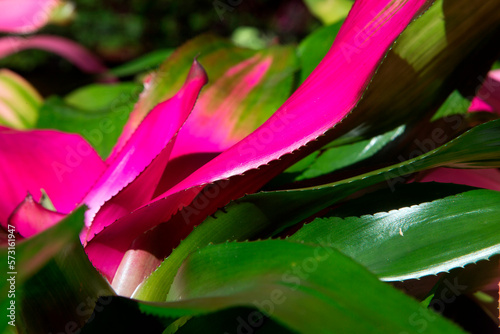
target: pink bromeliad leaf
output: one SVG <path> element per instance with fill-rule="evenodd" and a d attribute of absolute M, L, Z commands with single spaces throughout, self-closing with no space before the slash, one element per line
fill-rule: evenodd
<path fill-rule="evenodd" d="M 10 33 L 28 33 L 33 32 L 44 26 L 49 20 L 53 11 L 61 4 L 59 0 L 2 0 L 0 3 L 0 31 Z"/>
<path fill-rule="evenodd" d="M 164 151 L 165 159 L 169 159 L 165 170 L 164 166 L 166 161 L 160 164 L 157 158 L 154 162 L 159 172 L 163 167 L 163 175 L 156 193 L 178 182 L 212 158 L 246 136 L 266 120 L 286 98 L 291 88 L 295 59 L 294 50 L 289 47 L 275 47 L 258 52 L 234 47 L 222 38 L 205 35 L 198 38 L 179 49 L 175 54 L 173 59 L 169 59 L 162 69 L 151 78 L 156 83 L 154 88 L 148 82 L 120 139 L 128 146 L 129 136 L 134 136 L 135 123 L 145 111 L 145 107 L 173 89 L 172 84 L 164 81 L 169 64 L 173 61 L 182 64 L 186 57 L 192 59 L 190 54 L 193 45 L 209 51 L 200 56 L 207 64 L 207 69 L 213 76 L 213 80 L 202 92 L 191 114 L 167 149 L 174 149 L 170 156 Z M 140 175 L 141 180 L 136 181 L 115 197 L 103 207 L 93 221 L 89 238 L 122 215 L 130 212 L 153 198 L 144 182 L 156 188 L 157 179 L 144 175 Z M 118 143 L 112 155 L 107 161 L 111 161 L 123 152 Z M 175 113 L 174 109 L 165 108 L 157 111 Z M 219 43 L 221 47 L 213 51 L 213 45 Z M 220 58 L 228 58 L 227 62 L 220 63 Z M 172 119 L 168 114 L 164 114 L 165 119 Z M 163 87 L 163 95 L 157 87 Z M 138 191 L 144 196 L 137 197 Z M 148 125 L 140 124 L 146 129 Z M 132 190 L 136 187 L 141 190 Z"/>
<path fill-rule="evenodd" d="M 248 131 L 236 128 L 235 123 L 246 123 L 241 118 L 239 113 L 233 111 L 238 109 L 248 95 L 263 79 L 273 62 L 273 58 L 257 55 L 238 64 L 230 69 L 202 94 L 187 122 L 180 132 L 172 154 L 172 158 L 191 153 L 208 152 L 221 152 L 230 147 L 247 135 Z M 227 87 L 231 90 L 227 95 L 223 89 Z"/>
<path fill-rule="evenodd" d="M 224 39 L 208 36 L 201 36 L 193 42 L 203 47 L 207 40 L 221 43 L 224 47 L 199 55 L 204 62 L 207 72 L 212 74 L 211 81 L 203 90 L 192 112 L 176 137 L 174 147 L 155 193 L 161 193 L 180 181 L 192 172 L 252 132 L 270 116 L 288 96 L 291 88 L 295 61 L 294 49 L 287 47 L 273 47 L 267 50 L 257 51 L 243 49 L 230 45 Z M 151 199 L 150 193 L 142 197 L 147 201 L 137 202 L 137 195 L 144 187 L 146 176 L 141 174 L 138 179 L 103 206 L 92 223 L 92 234 L 102 226 L 111 223 L 125 213 L 129 212 Z M 155 98 L 147 91 L 142 96 L 133 113 L 140 114 L 144 106 Z M 141 264 L 128 268 L 134 272 L 130 275 L 125 274 L 124 284 L 135 284 L 132 276 L 137 277 Z M 190 59 L 189 49 L 193 41 L 178 50 L 176 55 L 183 55 Z M 168 91 L 168 83 L 158 82 L 159 72 L 154 77 L 159 85 Z M 116 210 L 116 206 L 129 208 L 128 212 Z M 224 63 L 219 62 L 220 58 L 228 58 Z M 141 265 L 148 264 L 147 260 Z M 151 87 L 145 86 L 148 91 Z"/>
<path fill-rule="evenodd" d="M 356 106 L 381 60 L 394 41 L 427 2 L 422 0 L 408 1 L 369 1 L 357 0 L 331 49 L 313 73 L 277 111 L 273 116 L 254 132 L 213 159 L 176 185 L 139 209 L 119 219 L 96 236 L 88 243 L 86 251 L 92 261 L 108 279 L 113 277 L 126 251 L 138 236 L 162 222 L 169 220 L 175 212 L 193 203 L 194 215 L 182 216 L 178 215 L 167 224 L 174 229 L 168 238 L 179 240 L 197 223 L 217 208 L 247 192 L 255 191 L 271 178 L 289 165 L 291 159 L 282 157 L 297 150 L 314 141 L 338 123 Z M 204 186 L 218 182 L 201 193 Z"/>
<path fill-rule="evenodd" d="M 469 111 L 473 112 L 480 111 L 484 111 L 491 112 L 500 113 L 500 70 L 494 70 L 489 73 L 487 77 L 484 81 L 481 87 L 476 96 L 472 101 Z"/>
<path fill-rule="evenodd" d="M 414 180 L 417 182 L 427 182 L 450 183 L 465 185 L 486 189 L 500 191 L 500 171 L 497 169 L 463 169 L 441 168 L 434 169 L 419 173 Z"/>
<path fill-rule="evenodd" d="M 179 129 L 185 122 L 192 109 L 200 91 L 207 81 L 207 76 L 200 64 L 195 60 L 184 85 L 180 91 L 172 98 L 159 104 L 149 113 L 112 161 L 108 161 L 110 165 L 83 201 L 90 207 L 87 213 L 86 226 L 91 228 L 88 233 L 92 234 L 101 229 L 108 220 L 110 214 L 119 216 L 125 214 L 142 205 L 151 199 L 168 161 Z M 106 206 L 98 218 L 89 226 L 94 216 L 107 200 Z M 127 186 L 126 190 L 113 198 L 121 190 Z"/>
<path fill-rule="evenodd" d="M 8 37 L 0 38 L 0 58 L 5 57 L 11 54 L 27 49 L 39 49 L 54 53 L 66 59 L 78 67 L 83 71 L 90 73 L 102 73 L 108 70 L 107 69 L 98 58 L 89 51 L 80 45 L 70 40 L 61 37 L 46 35 L 37 35 L 39 36 L 27 37 L 10 36 Z"/>
<path fill-rule="evenodd" d="M 28 193 L 32 194 L 36 202 L 41 198 L 41 189 L 45 190 L 52 201 L 57 211 L 64 213 L 68 213 L 76 207 L 106 168 L 105 164 L 91 146 L 78 135 L 68 134 L 50 130 L 21 131 L 0 127 L 0 188 L 4 194 L 0 203 L 0 223 L 6 227 L 8 217 L 12 212 L 25 198 Z"/>
<path fill-rule="evenodd" d="M 56 224 L 67 215 L 49 210 L 34 200 L 32 196 L 28 195 L 21 204 L 17 207 L 9 218 L 8 224 L 15 227 L 16 231 L 24 238 L 28 238 L 35 235 Z"/>

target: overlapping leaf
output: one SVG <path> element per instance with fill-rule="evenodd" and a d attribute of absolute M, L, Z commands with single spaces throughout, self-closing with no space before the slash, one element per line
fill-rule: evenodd
<path fill-rule="evenodd" d="M 427 203 L 384 213 L 359 217 L 317 219 L 303 227 L 287 240 L 312 243 L 335 248 L 364 265 L 382 279 L 389 281 L 419 278 L 423 276 L 433 275 L 485 259 L 500 253 L 500 246 L 498 234 L 500 222 L 498 211 L 500 192 L 488 190 L 475 190 Z"/>
<path fill-rule="evenodd" d="M 169 298 L 172 302 L 160 304 L 138 303 L 134 306 L 146 314 L 172 319 L 166 332 L 173 332 L 185 321 L 173 322 L 178 317 L 200 316 L 231 307 L 247 307 L 256 308 L 261 312 L 253 312 L 242 321 L 252 330 L 258 330 L 264 323 L 263 314 L 294 331 L 304 333 L 335 332 L 366 332 L 377 333 L 398 332 L 418 333 L 421 327 L 414 325 L 413 320 L 420 316 L 434 316 L 416 302 L 401 293 L 377 280 L 375 276 L 353 261 L 333 249 L 306 245 L 279 240 L 261 242 L 231 243 L 207 247 L 192 254 L 183 264 L 174 282 Z M 462 333 L 460 329 L 438 316 L 426 330 L 438 333 Z M 227 320 L 235 324 L 234 331 L 242 330 L 241 322 Z"/>
<path fill-rule="evenodd" d="M 340 181 L 329 184 L 308 188 L 292 190 L 269 192 L 262 192 L 246 196 L 227 205 L 224 210 L 217 213 L 217 220 L 236 220 L 243 225 L 273 224 L 273 222 L 279 222 L 275 229 L 276 233 L 282 230 L 284 226 L 292 226 L 356 192 L 378 184 L 391 189 L 410 180 L 409 174 L 423 170 L 440 166 L 463 167 L 500 167 L 500 121 L 493 121 L 474 128 L 461 136 L 434 150 L 398 164 Z M 245 210 L 243 215 L 241 210 Z"/>
<path fill-rule="evenodd" d="M 38 118 L 39 110 L 42 102 L 42 98 L 38 92 L 25 80 L 20 76 L 11 71 L 3 68 L 0 72 L 0 124 L 11 128 L 22 129 L 32 128 L 35 124 Z"/>
<path fill-rule="evenodd" d="M 75 208 L 106 168 L 104 163 L 91 146 L 78 135 L 68 134 L 50 130 L 18 131 L 0 127 L 0 166 L 0 188 L 3 192 L 3 198 L 0 204 L 0 223 L 5 227 L 8 217 L 12 212 L 24 199 L 29 192 L 38 202 L 41 196 L 41 189 L 45 190 L 49 195 L 57 211 L 64 213 L 69 213 Z"/>
<path fill-rule="evenodd" d="M 5 57 L 11 54 L 27 49 L 39 49 L 56 54 L 66 59 L 75 65 L 83 71 L 90 73 L 104 73 L 107 69 L 100 60 L 88 50 L 82 46 L 68 39 L 56 36 L 46 35 L 35 35 L 37 36 L 25 37 L 12 36 L 0 38 L 0 57 Z"/>
<path fill-rule="evenodd" d="M 78 316 L 76 308 L 81 301 L 87 297 L 67 299 L 66 291 L 67 278 L 71 277 L 73 293 L 87 294 L 89 286 L 100 289 L 107 285 L 91 266 L 86 258 L 78 242 L 78 236 L 83 226 L 84 209 L 80 208 L 65 218 L 58 224 L 28 239 L 20 240 L 18 235 L 13 234 L 17 237 L 8 239 L 15 244 L 4 246 L 0 249 L 2 261 L 14 260 L 12 269 L 2 271 L 2 299 L 3 319 L 13 320 L 4 316 L 11 313 L 7 308 L 14 299 L 16 313 L 15 322 L 16 328 L 21 333 L 31 333 L 42 328 L 49 332 L 55 328 L 46 328 L 46 324 L 57 322 L 63 311 L 72 316 Z M 52 271 L 64 264 L 73 268 L 67 269 L 62 277 L 60 270 Z M 12 298 L 7 296 L 11 293 L 11 282 L 6 279 L 11 278 L 14 276 L 14 286 Z M 8 326 L 7 321 L 2 321 L 0 325 L 1 332 Z M 63 305 L 67 303 L 75 303 L 72 308 L 65 310 Z M 80 319 L 80 325 L 86 320 L 91 313 L 86 313 L 84 319 Z M 69 257 L 69 254 L 76 253 L 80 254 L 78 258 Z M 49 288 L 55 277 L 59 283 Z M 63 323 L 57 324 L 65 326 L 68 321 L 74 319 L 64 319 Z M 42 276 L 51 272 L 51 280 L 46 277 L 42 278 Z M 90 304 L 86 310 L 92 311 L 94 305 Z M 14 253 L 8 251 L 7 247 L 14 247 Z M 91 275 L 83 275 L 90 270 Z M 106 294 L 112 293 L 108 287 Z M 48 307 L 48 303 L 53 303 L 52 307 Z M 16 232 L 10 226 L 9 230 Z M 40 270 L 45 273 L 40 275 Z M 57 258 L 55 263 L 53 258 Z M 59 312 L 54 312 L 55 308 Z"/>
<path fill-rule="evenodd" d="M 338 37 L 327 56 L 312 75 L 270 119 L 250 135 L 206 164 L 188 177 L 138 210 L 118 220 L 92 240 L 87 249 L 89 256 L 94 260 L 97 254 L 104 252 L 109 254 L 106 266 L 112 275 L 132 241 L 145 231 L 161 222 L 169 219 L 177 210 L 190 204 L 207 184 L 234 176 L 230 183 L 230 188 L 215 184 L 216 199 L 195 209 L 195 215 L 186 220 L 181 217 L 170 223 L 175 229 L 168 234 L 184 236 L 192 229 L 190 225 L 198 223 L 218 207 L 246 192 L 255 191 L 290 162 L 283 158 L 280 163 L 262 168 L 266 164 L 300 148 L 319 137 L 348 114 L 357 103 L 385 53 L 394 40 L 427 2 L 419 1 L 390 3 L 386 1 L 358 1 L 340 32 Z M 347 58 L 343 50 L 345 43 L 356 43 L 361 40 L 366 51 L 357 53 Z M 260 173 L 247 173 L 244 178 L 237 175 L 261 167 Z M 312 102 L 314 106 L 313 115 L 303 112 L 310 108 Z M 348 63 L 357 64 L 347 68 Z M 330 81 L 330 77 L 335 77 L 336 81 Z M 126 236 L 121 231 L 128 231 Z M 287 127 L 294 131 L 286 131 Z"/>
<path fill-rule="evenodd" d="M 443 22 L 450 22 L 452 27 L 461 23 L 463 12 L 459 3 L 437 2 L 435 10 L 427 13 L 412 26 L 394 52 L 394 56 L 389 56 L 385 66 L 381 67 L 373 83 L 370 92 L 357 110 L 364 118 L 364 132 L 372 127 L 371 131 L 379 131 L 387 126 L 428 112 L 432 104 L 439 104 L 452 90 L 446 78 L 456 75 L 457 64 L 467 58 L 481 41 L 491 39 L 492 29 L 499 22 L 489 14 L 497 4 L 493 2 L 483 3 L 479 9 L 474 11 L 474 17 L 468 16 L 464 26 L 456 29 L 443 29 Z M 141 216 L 152 225 L 169 219 L 173 212 L 189 203 L 193 203 L 172 219 L 169 226 L 162 226 L 164 235 L 184 237 L 190 230 L 186 223 L 197 224 L 217 207 L 223 206 L 228 200 L 246 192 L 252 192 L 293 159 L 301 156 L 300 152 L 263 167 L 258 171 L 246 172 L 245 176 L 232 178 L 230 182 L 222 181 L 208 187 L 200 194 L 203 186 L 191 187 L 195 184 L 205 184 L 216 178 L 218 168 L 224 169 L 219 176 L 222 180 L 234 173 L 243 172 L 252 165 L 259 165 L 257 158 L 266 156 L 265 152 L 277 155 L 284 153 L 283 135 L 282 131 L 276 134 L 271 142 L 281 146 L 275 151 L 271 144 L 263 145 L 259 140 L 266 138 L 263 133 L 284 123 L 294 124 L 293 128 L 296 132 L 298 124 L 305 126 L 308 121 L 280 119 L 277 113 L 269 122 L 253 135 L 219 156 L 147 206 L 118 221 L 108 229 L 101 237 L 108 242 L 119 238 L 110 236 L 119 234 L 121 229 L 133 230 L 137 228 L 137 236 L 142 232 L 134 222 Z M 341 41 L 346 37 L 341 31 L 337 39 L 339 49 L 345 60 L 353 62 L 366 46 L 356 48 L 360 41 L 347 45 Z M 348 128 L 359 127 L 359 119 L 350 116 L 341 124 L 338 133 L 342 133 Z M 399 71 L 398 75 L 410 80 L 405 84 L 394 85 L 394 74 Z M 403 106 L 394 104 L 393 96 L 407 96 Z M 461 32 L 476 20 L 483 20 L 480 26 L 468 29 L 466 35 Z M 295 147 L 299 147 L 310 139 L 306 136 L 298 136 L 302 139 L 294 142 Z M 415 50 L 415 46 L 424 43 L 429 47 Z M 428 43 L 427 32 L 434 37 L 433 43 Z M 322 120 L 322 126 L 328 126 L 321 117 L 314 117 L 315 121 Z M 418 89 L 414 91 L 404 92 L 417 84 Z M 249 162 L 242 165 L 237 162 L 242 158 Z M 369 123 L 372 117 L 383 121 Z M 430 20 L 438 22 L 428 29 Z M 384 94 L 374 94 L 378 89 L 383 89 Z M 411 66 L 401 63 L 402 56 Z M 426 26 L 426 34 L 421 34 L 422 26 Z M 412 111 L 412 115 L 400 112 L 402 110 Z M 231 154 L 237 154 L 238 158 L 231 158 Z M 175 192 L 189 188 L 188 192 Z M 415 57 L 415 51 L 419 51 L 419 57 Z M 282 111 L 291 107 L 287 104 Z M 171 250 L 166 249 L 163 257 Z M 321 133 L 327 129 L 318 128 Z M 314 73 L 309 80 L 314 81 Z M 410 101 L 418 98 L 418 103 Z M 453 58 L 452 62 L 448 61 L 449 56 Z M 435 90 L 439 86 L 443 91 Z M 118 250 L 116 245 L 112 251 Z M 308 87 L 307 81 L 303 87 Z M 320 108 L 314 108 L 318 113 Z M 117 258 L 121 257 L 117 251 Z M 378 101 L 381 96 L 384 100 Z M 414 110 L 409 105 L 419 110 Z"/>

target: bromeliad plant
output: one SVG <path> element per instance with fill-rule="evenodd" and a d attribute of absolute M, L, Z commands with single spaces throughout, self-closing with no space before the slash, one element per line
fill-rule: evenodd
<path fill-rule="evenodd" d="M 457 333 L 495 328 L 498 275 L 500 162 L 499 84 L 496 71 L 483 79 L 499 54 L 500 4 L 496 1 L 357 0 L 344 21 L 318 29 L 295 49 L 291 46 L 274 46 L 258 51 L 241 48 L 224 39 L 207 34 L 181 45 L 156 71 L 145 75 L 142 83 L 97 84 L 84 87 L 62 98 L 52 97 L 44 101 L 29 83 L 11 71 L 0 72 L 2 101 L 0 118 L 5 126 L 0 128 L 0 216 L 6 277 L 2 286 L 2 308 L 8 312 L 0 328 L 8 332 L 33 333 L 181 332 L 272 333 L 304 332 Z M 427 308 L 449 315 L 458 301 L 481 310 L 484 327 L 470 327 L 468 320 L 453 318 L 462 328 Z M 142 67 L 136 61 L 128 69 Z"/>

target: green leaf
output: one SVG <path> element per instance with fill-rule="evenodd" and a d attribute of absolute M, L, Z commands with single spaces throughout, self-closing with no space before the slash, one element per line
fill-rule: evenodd
<path fill-rule="evenodd" d="M 388 212 L 382 212 L 371 215 L 359 217 L 315 219 L 312 223 L 306 225 L 287 240 L 293 241 L 310 242 L 336 248 L 365 266 L 383 280 L 389 281 L 415 279 L 429 275 L 433 275 L 485 259 L 500 252 L 500 206 L 500 192 L 488 190 L 474 190 L 435 201 Z"/>
<path fill-rule="evenodd" d="M 297 53 L 299 58 L 301 67 L 300 78 L 300 84 L 310 75 L 327 53 L 331 47 L 335 38 L 343 23 L 343 19 L 342 21 L 317 29 L 300 43 L 297 49 Z"/>
<path fill-rule="evenodd" d="M 431 120 L 432 122 L 441 118 L 448 117 L 459 114 L 466 114 L 470 105 L 471 101 L 462 96 L 460 92 L 455 90 L 448 98 L 434 115 Z"/>
<path fill-rule="evenodd" d="M 149 71 L 158 67 L 167 58 L 172 54 L 174 50 L 170 49 L 162 49 L 153 51 L 145 55 L 131 61 L 127 63 L 114 68 L 109 72 L 116 77 L 124 77 L 137 74 L 141 72 Z"/>
<path fill-rule="evenodd" d="M 57 97 L 48 98 L 41 108 L 40 117 L 37 124 L 37 128 L 45 128 L 80 134 L 93 146 L 102 158 L 107 158 L 121 133 L 141 89 L 139 85 L 127 83 L 117 85 L 93 85 L 77 90 L 66 97 L 64 101 Z"/>
<path fill-rule="evenodd" d="M 424 154 L 420 151 L 411 153 L 419 156 L 401 163 L 333 183 L 301 189 L 267 192 L 262 192 L 245 196 L 228 204 L 223 211 L 217 212 L 217 220 L 238 220 L 241 225 L 256 224 L 279 222 L 276 226 L 275 233 L 281 232 L 284 227 L 294 225 L 356 192 L 375 185 L 384 186 L 394 190 L 396 185 L 407 182 L 405 176 L 426 169 L 442 166 L 463 168 L 484 167 L 500 167 L 500 119 L 483 124 L 472 129 L 442 146 Z M 430 148 L 437 143 L 431 142 L 424 143 Z M 241 214 L 242 206 L 246 210 L 245 214 Z M 450 119 L 450 123 L 456 120 Z"/>
<path fill-rule="evenodd" d="M 215 215 L 208 217 L 203 223 L 196 227 L 162 263 L 155 271 L 138 286 L 132 297 L 140 300 L 155 301 L 165 301 L 171 285 L 178 270 L 182 263 L 189 254 L 212 243 L 216 244 L 223 243 L 229 240 L 234 241 L 243 241 L 255 237 L 261 233 L 268 232 L 272 225 L 270 221 L 263 219 L 259 220 L 254 224 L 241 224 L 241 219 L 248 214 L 248 209 L 246 205 L 237 206 L 233 212 L 233 219 L 220 219 Z"/>
<path fill-rule="evenodd" d="M 0 69 L 0 125 L 18 129 L 28 129 L 33 127 L 38 119 L 39 109 L 42 103 L 42 98 L 32 85 L 23 78 L 10 70 L 4 69 Z"/>
<path fill-rule="evenodd" d="M 316 153 L 314 159 L 309 158 L 307 166 L 305 161 L 301 161 L 284 172 L 279 178 L 284 181 L 292 182 L 315 178 L 333 172 L 369 158 L 371 157 L 402 134 L 405 129 L 404 125 L 393 130 L 367 140 L 360 141 L 352 144 L 348 144 L 329 148 L 323 151 Z"/>
<path fill-rule="evenodd" d="M 339 206 L 335 206 L 328 212 L 322 215 L 322 217 L 339 217 L 344 218 L 354 216 L 372 215 L 381 212 L 385 212 L 411 206 L 418 205 L 422 203 L 435 201 L 447 197 L 457 195 L 464 192 L 477 189 L 477 188 L 458 184 L 429 182 L 421 183 L 417 182 L 413 182 L 408 184 L 403 184 L 393 189 L 385 188 L 364 195 L 358 198 L 354 198 L 344 202 Z"/>
<path fill-rule="evenodd" d="M 353 0 L 306 0 L 305 3 L 311 12 L 322 21 L 323 24 L 331 24 L 337 21 L 346 17 L 353 4 Z"/>
<path fill-rule="evenodd" d="M 268 41 L 265 39 L 257 28 L 245 26 L 241 26 L 236 28 L 232 34 L 231 39 L 235 45 L 251 49 L 257 50 L 265 48 Z"/>
<path fill-rule="evenodd" d="M 123 82 L 125 83 L 111 84 L 92 84 L 78 89 L 67 95 L 63 100 L 69 105 L 83 111 L 96 112 L 100 111 L 105 112 L 110 112 L 110 110 L 124 106 L 131 107 L 137 98 L 142 89 L 142 86 L 136 83 L 130 82 Z"/>
<path fill-rule="evenodd" d="M 235 326 L 232 332 L 258 330 L 263 323 L 262 313 L 295 332 L 308 333 L 366 333 L 420 333 L 423 327 L 418 319 L 433 319 L 426 328 L 429 333 L 463 333 L 460 329 L 422 306 L 399 291 L 381 282 L 371 273 L 348 257 L 332 249 L 278 240 L 246 243 L 231 243 L 206 247 L 194 253 L 184 262 L 175 279 L 169 297 L 172 302 L 160 303 L 133 302 L 121 299 L 122 304 L 137 308 L 144 314 L 157 316 L 172 322 L 164 333 L 173 332 L 183 322 L 173 322 L 177 318 L 204 315 L 233 307 L 245 307 L 256 308 L 261 312 L 253 312 L 239 322 L 229 319 Z M 105 310 L 97 314 L 96 320 L 105 321 Z"/>
<path fill-rule="evenodd" d="M 84 208 L 79 208 L 60 222 L 52 227 L 42 232 L 31 238 L 22 240 L 16 240 L 20 235 L 12 234 L 17 238 L 10 238 L 7 240 L 12 240 L 8 246 L 0 248 L 1 259 L 5 264 L 8 261 L 15 261 L 14 267 L 7 270 L 3 270 L 0 277 L 1 281 L 1 287 L 3 319 L 8 319 L 5 315 L 9 313 L 7 306 L 14 301 L 16 309 L 16 325 L 21 325 L 19 318 L 21 300 L 19 296 L 21 292 L 21 287 L 49 261 L 58 253 L 67 247 L 71 246 L 73 242 L 78 236 L 84 224 Z M 14 275 L 15 287 L 14 292 L 15 296 L 9 297 L 11 286 L 7 278 L 12 278 Z M 5 320 L 0 323 L 0 333 L 4 330 L 7 325 Z M 9 234 L 16 232 L 9 225 Z M 12 272 L 16 274 L 9 274 Z"/>
<path fill-rule="evenodd" d="M 107 282 L 92 265 L 88 259 L 78 238 L 74 238 L 72 244 L 62 250 L 38 272 L 24 283 L 20 291 L 19 306 L 18 310 L 19 314 L 18 327 L 21 333 L 46 332 L 58 333 L 72 331 L 74 332 L 83 327 L 86 322 L 92 320 L 92 314 L 95 308 L 103 307 L 109 302 L 110 298 L 101 298 L 97 303 L 98 297 L 114 295 L 113 291 Z"/>

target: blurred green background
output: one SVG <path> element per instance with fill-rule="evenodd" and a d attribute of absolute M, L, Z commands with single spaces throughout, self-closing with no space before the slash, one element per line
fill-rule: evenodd
<path fill-rule="evenodd" d="M 73 0 L 77 13 L 70 22 L 62 26 L 50 24 L 42 29 L 36 34 L 51 34 L 66 37 L 83 45 L 99 56 L 108 67 L 112 68 L 155 50 L 173 48 L 177 47 L 191 38 L 205 32 L 212 32 L 222 36 L 233 37 L 257 48 L 276 43 L 284 44 L 297 42 L 321 24 L 309 12 L 307 8 L 301 0 L 284 1 L 242 0 L 200 1 L 132 0 L 128 1 L 116 0 Z M 55 94 L 64 94 L 82 85 L 92 82 L 95 78 L 81 72 L 62 58 L 39 50 L 27 50 L 0 60 L 0 67 L 7 67 L 19 73 L 36 86 L 44 96 Z M 51 78 L 49 83 L 46 78 Z"/>

